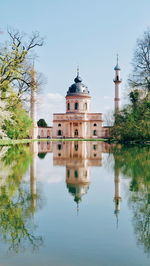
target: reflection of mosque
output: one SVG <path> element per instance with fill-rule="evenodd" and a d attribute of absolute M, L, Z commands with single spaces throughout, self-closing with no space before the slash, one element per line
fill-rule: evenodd
<path fill-rule="evenodd" d="M 93 166 L 102 166 L 102 153 L 110 153 L 110 145 L 106 143 L 102 142 L 92 141 L 87 142 L 85 141 L 68 141 L 52 142 L 48 142 L 39 142 L 38 150 L 39 154 L 50 152 L 54 153 L 53 154 L 53 164 L 57 166 L 66 166 L 66 185 L 69 192 L 73 197 L 75 201 L 78 205 L 82 198 L 87 192 L 89 188 L 90 182 L 90 168 Z M 114 212 L 117 218 L 120 208 L 120 199 L 121 201 L 120 192 L 120 179 L 118 170 L 115 167 L 114 175 L 114 179 L 115 187 L 114 196 L 115 208 Z"/>
<path fill-rule="evenodd" d="M 99 144 L 95 142 L 81 142 L 75 141 L 73 142 L 55 143 L 53 148 L 54 160 L 54 165 L 62 165 L 66 166 L 66 182 L 67 188 L 69 192 L 73 196 L 74 200 L 77 204 L 77 207 L 82 198 L 87 192 L 89 188 L 90 180 L 90 167 L 93 166 L 100 166 L 102 162 L 102 156 L 101 145 L 97 145 Z"/>

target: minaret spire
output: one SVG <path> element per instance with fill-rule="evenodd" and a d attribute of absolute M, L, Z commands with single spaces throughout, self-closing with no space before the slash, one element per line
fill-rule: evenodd
<path fill-rule="evenodd" d="M 77 65 L 77 77 L 79 77 L 79 65 Z"/>
<path fill-rule="evenodd" d="M 120 84 L 122 81 L 120 77 L 120 70 L 121 70 L 118 64 L 119 59 L 118 52 L 117 55 L 117 63 L 114 69 L 115 71 L 115 79 L 113 80 L 115 84 L 115 91 L 114 106 L 115 104 L 114 109 L 115 113 L 119 111 L 120 103 L 119 92 Z"/>
<path fill-rule="evenodd" d="M 117 67 L 118 65 L 119 58 L 118 53 L 117 54 Z"/>

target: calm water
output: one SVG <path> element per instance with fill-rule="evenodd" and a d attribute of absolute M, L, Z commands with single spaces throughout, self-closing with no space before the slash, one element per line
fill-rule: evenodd
<path fill-rule="evenodd" d="M 150 147 L 112 147 L 107 144 L 99 142 L 44 142 L 42 143 L 35 143 L 28 146 L 0 147 L 0 266 L 24 266 L 28 265 L 45 266 L 49 265 L 56 266 L 130 266 L 150 266 Z"/>

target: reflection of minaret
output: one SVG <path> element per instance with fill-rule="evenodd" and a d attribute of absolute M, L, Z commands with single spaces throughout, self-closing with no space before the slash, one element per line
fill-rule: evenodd
<path fill-rule="evenodd" d="M 115 92 L 114 105 L 115 103 L 114 109 L 115 113 L 119 111 L 120 104 L 119 89 L 120 85 L 122 81 L 120 78 L 120 70 L 121 70 L 118 64 L 118 54 L 117 56 L 117 63 L 114 69 L 115 71 L 115 79 L 113 80 L 115 84 Z"/>
<path fill-rule="evenodd" d="M 38 151 L 38 146 L 37 142 L 32 142 L 34 143 L 30 143 L 30 148 L 32 155 L 32 162 L 30 166 L 30 184 L 31 200 L 31 207 L 33 212 L 35 211 L 36 205 L 36 197 L 37 193 L 36 184 L 36 163 Z"/>
<path fill-rule="evenodd" d="M 115 204 L 115 210 L 114 212 L 116 216 L 117 220 L 117 228 L 118 226 L 118 216 L 120 209 L 120 203 L 121 199 L 120 192 L 120 181 L 119 170 L 120 169 L 116 168 L 114 170 L 115 178 L 114 176 L 115 190 L 114 200 Z"/>

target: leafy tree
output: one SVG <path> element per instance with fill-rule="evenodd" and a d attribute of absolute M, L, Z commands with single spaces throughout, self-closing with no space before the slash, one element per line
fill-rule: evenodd
<path fill-rule="evenodd" d="M 45 120 L 44 119 L 40 119 L 37 123 L 38 126 L 41 127 L 47 127 L 47 124 Z"/>
<path fill-rule="evenodd" d="M 111 130 L 111 136 L 120 141 L 142 141 L 149 140 L 150 138 L 150 118 L 149 120 L 150 114 L 150 103 L 148 99 L 146 98 L 139 100 L 137 96 L 139 94 L 135 93 L 130 94 L 130 96 L 132 103 L 130 104 L 122 110 L 115 115 L 115 123 Z"/>
<path fill-rule="evenodd" d="M 129 98 L 131 103 L 129 104 L 119 112 L 115 116 L 115 122 L 113 127 L 111 131 L 111 135 L 120 141 L 142 141 L 150 139 L 150 30 L 147 30 L 144 34 L 142 38 L 137 40 L 137 45 L 134 53 L 133 62 L 133 72 L 129 79 L 129 83 L 131 90 L 129 94 Z"/>
<path fill-rule="evenodd" d="M 31 51 L 35 48 L 43 45 L 43 39 L 40 37 L 38 32 L 35 32 L 27 39 L 24 34 L 17 31 L 8 29 L 9 42 L 1 46 L 0 49 L 0 137 L 3 137 L 7 135 L 12 138 L 22 138 L 27 137 L 31 124 L 30 120 L 27 113 L 24 110 L 22 103 L 23 100 L 27 99 L 27 93 L 31 93 L 32 83 L 32 78 L 31 71 L 33 67 L 33 64 L 31 64 L 31 60 L 33 60 L 33 54 L 31 57 Z M 38 85 L 38 82 L 35 84 Z"/>

